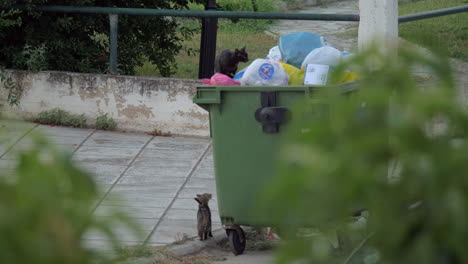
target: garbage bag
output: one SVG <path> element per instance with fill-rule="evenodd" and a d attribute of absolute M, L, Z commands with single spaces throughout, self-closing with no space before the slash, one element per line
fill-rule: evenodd
<path fill-rule="evenodd" d="M 264 59 L 256 59 L 250 64 L 244 73 L 241 79 L 240 78 L 241 85 L 260 86 L 283 86 L 288 84 L 289 80 L 288 75 L 283 68 L 280 63 Z"/>
<path fill-rule="evenodd" d="M 357 72 L 344 72 L 340 81 L 340 83 L 343 83 L 355 81 L 359 80 L 359 73 Z"/>
<path fill-rule="evenodd" d="M 340 51 L 330 46 L 325 46 L 313 50 L 307 55 L 302 63 L 301 68 L 303 70 L 304 70 L 307 64 L 318 64 L 331 66 L 335 66 L 339 63 L 342 58 L 342 55 Z"/>
<path fill-rule="evenodd" d="M 275 47 L 271 48 L 267 56 L 267 59 L 273 61 L 282 62 L 282 57 L 281 52 L 278 46 L 273 46 Z"/>
<path fill-rule="evenodd" d="M 246 67 L 244 68 L 236 73 L 236 74 L 233 78 L 233 80 L 240 80 L 244 74 L 246 69 L 248 68 Z"/>
<path fill-rule="evenodd" d="M 304 75 L 304 71 L 301 70 L 291 65 L 285 63 L 281 63 L 282 66 L 284 70 L 285 70 L 289 77 L 289 85 L 303 85 Z"/>
<path fill-rule="evenodd" d="M 211 85 L 228 86 L 237 86 L 241 83 L 232 79 L 228 76 L 220 73 L 216 73 L 210 78 L 212 79 L 202 79 L 202 83 L 205 84 Z"/>
<path fill-rule="evenodd" d="M 284 62 L 294 66 L 300 68 L 302 63 L 307 55 L 313 50 L 320 47 L 328 45 L 324 37 L 314 33 L 304 32 L 291 33 L 293 34 L 282 35 L 279 40 L 279 48 Z"/>

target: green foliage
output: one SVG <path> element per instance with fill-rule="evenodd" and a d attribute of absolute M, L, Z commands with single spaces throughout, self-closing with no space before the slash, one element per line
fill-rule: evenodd
<path fill-rule="evenodd" d="M 115 129 L 117 125 L 115 121 L 112 117 L 108 117 L 108 113 L 100 115 L 96 118 L 96 122 L 95 125 L 96 129 L 107 130 L 115 130 Z"/>
<path fill-rule="evenodd" d="M 155 252 L 155 248 L 150 247 L 143 245 L 138 245 L 136 246 L 126 246 L 119 248 L 117 252 L 120 259 L 139 258 L 147 257 L 151 257 L 154 253 Z"/>
<path fill-rule="evenodd" d="M 274 12 L 279 10 L 279 4 L 282 1 L 276 0 L 218 0 L 217 4 L 219 8 L 225 11 L 249 11 L 270 12 Z M 219 19 L 219 31 L 227 32 L 234 33 L 232 32 L 253 33 L 262 32 L 274 23 L 274 20 L 262 19 Z M 189 9 L 196 10 L 204 10 L 203 5 L 197 5 L 191 4 Z"/>
<path fill-rule="evenodd" d="M 110 217 L 104 218 L 92 215 L 96 200 L 100 197 L 98 188 L 93 180 L 92 176 L 79 169 L 73 162 L 70 155 L 59 151 L 49 144 L 43 137 L 36 135 L 31 137 L 32 143 L 29 150 L 18 154 L 17 159 L 17 165 L 12 176 L 3 175 L 4 171 L 0 171 L 0 241 L 0 263 L 58 264 L 67 263 L 85 264 L 98 263 L 113 263 L 110 258 L 95 249 L 85 245 L 84 237 L 91 232 L 102 232 L 115 248 L 122 247 L 116 240 L 116 234 L 112 231 L 111 226 L 118 223 L 131 227 L 131 230 L 137 230 L 135 224 L 120 211 L 113 211 Z"/>
<path fill-rule="evenodd" d="M 220 20 L 221 22 L 219 25 L 220 30 L 227 32 L 262 32 L 274 23 L 274 20 L 264 19 L 259 20 L 249 19 L 238 19 L 234 20 Z M 222 8 L 227 11 L 255 11 L 255 7 L 259 12 L 273 12 L 278 11 L 277 1 L 265 0 L 256 0 L 254 6 L 251 0 L 237 0 L 235 1 L 219 1 Z"/>
<path fill-rule="evenodd" d="M 59 125 L 76 127 L 81 128 L 86 126 L 86 118 L 83 113 L 80 115 L 72 114 L 64 110 L 57 108 L 53 108 L 55 109 L 40 112 L 36 120 L 35 121 L 39 123 L 46 124 L 52 124 Z"/>
<path fill-rule="evenodd" d="M 16 85 L 15 84 L 11 76 L 6 74 L 5 69 L 1 64 L 0 67 L 0 82 L 3 86 L 8 92 L 7 99 L 8 104 L 12 106 L 20 104 L 19 103 L 20 95 L 20 91 Z"/>
<path fill-rule="evenodd" d="M 0 37 L 2 37 L 2 33 L 4 29 L 12 27 L 21 25 L 22 19 L 21 21 L 21 17 L 16 16 L 20 14 L 20 10 L 10 10 L 6 11 L 1 9 L 0 14 Z M 2 1 L 0 1 L 1 5 Z"/>
<path fill-rule="evenodd" d="M 265 194 L 261 213 L 279 221 L 285 242 L 278 255 L 277 263 L 293 263 L 297 260 L 302 260 L 306 263 L 346 263 L 363 263 L 353 258 L 366 251 L 371 253 L 364 257 L 373 263 L 468 263 L 468 254 L 464 243 L 468 234 L 468 181 L 466 177 L 468 170 L 466 159 L 468 155 L 468 113 L 459 100 L 448 60 L 440 56 L 401 46 L 393 55 L 386 55 L 374 48 L 356 55 L 347 64 L 339 66 L 334 72 L 334 80 L 338 80 L 347 67 L 359 72 L 362 78 L 355 92 L 329 87 L 320 89 L 298 107 L 292 110 L 292 121 L 285 143 L 280 151 L 280 170 Z M 332 249 L 330 244 L 297 236 L 297 230 L 304 226 L 314 226 L 324 231 L 336 229 L 350 243 L 339 252 Z M 412 69 L 427 69 L 437 81 L 434 85 L 419 85 L 411 74 Z M 362 229 L 350 228 L 353 212 L 364 207 L 369 213 L 367 225 Z"/>
<path fill-rule="evenodd" d="M 34 47 L 27 44 L 24 47 L 23 51 L 16 55 L 18 56 L 14 59 L 16 65 L 20 65 L 24 67 L 28 70 L 37 72 L 38 71 L 43 70 L 47 68 L 46 53 L 46 48 L 44 43 Z"/>
<path fill-rule="evenodd" d="M 47 70 L 56 70 L 97 73 L 107 72 L 109 55 L 107 47 L 103 47 L 102 37 L 97 39 L 95 35 L 104 36 L 108 39 L 109 33 L 109 23 L 107 15 L 82 14 L 46 13 L 33 11 L 34 6 L 45 5 L 59 5 L 80 6 L 125 7 L 167 9 L 185 9 L 190 2 L 199 3 L 203 0 L 172 0 L 162 1 L 140 0 L 135 1 L 113 0 L 100 1 L 80 0 L 65 1 L 61 0 L 16 1 L 8 0 L 0 1 L 2 5 L 25 4 L 31 9 L 15 15 L 11 18 L 22 20 L 21 26 L 5 28 L 0 27 L 0 63 L 9 68 L 26 69 L 29 65 L 19 57 L 31 56 L 23 53 L 31 47 L 37 49 L 43 45 L 46 52 L 42 53 L 45 57 L 45 62 L 38 65 L 47 66 Z M 181 42 L 185 39 L 190 38 L 193 33 L 189 27 L 180 27 L 178 20 L 152 16 L 119 16 L 119 72 L 123 74 L 133 74 L 135 66 L 142 65 L 142 56 L 147 58 L 156 65 L 162 76 L 168 76 L 175 72 L 175 64 L 174 57 L 182 49 Z"/>
<path fill-rule="evenodd" d="M 14 83 L 12 77 L 5 73 L 5 67 L 0 62 L 0 82 L 7 91 L 8 89 L 7 102 L 11 105 L 15 105 L 19 104 L 19 99 L 20 93 Z M 22 21 L 20 17 L 14 17 L 19 15 L 21 11 L 15 10 L 10 10 L 6 11 L 1 9 L 0 14 L 0 41 L 3 37 L 2 33 L 12 27 L 21 25 Z M 11 4 L 7 1 L 2 0 L 4 1 L 0 1 L 0 4 Z"/>
<path fill-rule="evenodd" d="M 301 0 L 283 0 L 284 3 L 286 3 L 286 6 L 291 9 L 294 9 L 299 8 L 303 6 L 303 1 Z"/>

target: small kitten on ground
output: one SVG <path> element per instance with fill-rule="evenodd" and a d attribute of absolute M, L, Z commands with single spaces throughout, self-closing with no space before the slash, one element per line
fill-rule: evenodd
<path fill-rule="evenodd" d="M 200 240 L 205 240 L 209 238 L 207 237 L 213 237 L 211 229 L 212 229 L 211 220 L 211 213 L 210 209 L 208 205 L 209 200 L 212 198 L 212 195 L 208 193 L 203 193 L 205 194 L 197 194 L 195 198 L 194 199 L 198 202 L 199 206 L 199 208 L 197 214 L 197 223 L 198 235 L 200 238 Z"/>

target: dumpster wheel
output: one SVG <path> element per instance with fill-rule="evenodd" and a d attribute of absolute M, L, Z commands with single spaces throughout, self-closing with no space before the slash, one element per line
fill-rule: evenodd
<path fill-rule="evenodd" d="M 226 230 L 228 237 L 231 250 L 232 251 L 234 255 L 239 255 L 243 253 L 245 249 L 246 245 L 246 243 L 245 234 L 241 227 L 237 226 L 234 228 L 230 229 L 226 229 Z"/>

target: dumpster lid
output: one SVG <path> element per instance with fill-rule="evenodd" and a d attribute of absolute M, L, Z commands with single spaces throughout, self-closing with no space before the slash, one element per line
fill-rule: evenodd
<path fill-rule="evenodd" d="M 261 92 L 276 91 L 280 92 L 284 91 L 291 92 L 303 92 L 305 96 L 309 96 L 314 90 L 321 89 L 327 86 L 259 86 L 218 86 L 202 85 L 196 87 L 196 93 L 192 101 L 207 110 L 207 105 L 214 104 L 221 104 L 221 92 Z M 348 93 L 357 90 L 358 82 L 350 82 L 341 84 L 335 87 L 341 92 L 344 93 Z"/>

